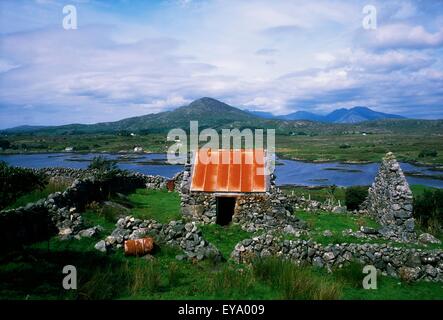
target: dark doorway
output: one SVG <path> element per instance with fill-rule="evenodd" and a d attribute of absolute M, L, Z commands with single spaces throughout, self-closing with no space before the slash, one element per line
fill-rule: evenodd
<path fill-rule="evenodd" d="M 236 198 L 234 197 L 217 197 L 216 200 L 216 208 L 217 214 L 216 219 L 216 223 L 220 225 L 227 225 L 232 221 L 232 217 L 234 213 L 235 204 L 236 202 Z"/>

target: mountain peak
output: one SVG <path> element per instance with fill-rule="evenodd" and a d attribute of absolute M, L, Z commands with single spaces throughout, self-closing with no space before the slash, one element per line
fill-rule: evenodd
<path fill-rule="evenodd" d="M 191 102 L 189 105 L 190 106 L 204 104 L 213 104 L 215 103 L 224 104 L 224 103 L 216 99 L 208 97 L 204 97 L 197 99 Z"/>
<path fill-rule="evenodd" d="M 240 110 L 220 101 L 212 98 L 207 97 L 203 97 L 191 102 L 188 106 L 180 107 L 184 109 L 190 110 L 195 109 L 193 110 L 208 111 L 220 111 L 220 109 L 224 110 L 225 109 L 233 110 L 234 109 L 240 111 Z"/>
<path fill-rule="evenodd" d="M 401 119 L 405 117 L 397 115 L 378 112 L 364 106 L 356 106 L 351 108 L 340 108 L 333 111 L 326 115 L 317 114 L 306 111 L 299 111 L 289 114 L 281 116 L 274 116 L 268 113 L 253 113 L 256 115 L 263 118 L 271 119 L 296 120 L 306 120 L 318 122 L 333 123 L 357 123 L 367 121 L 385 119 Z"/>

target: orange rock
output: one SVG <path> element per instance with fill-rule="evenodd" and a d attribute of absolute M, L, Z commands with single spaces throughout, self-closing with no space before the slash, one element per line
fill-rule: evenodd
<path fill-rule="evenodd" d="M 154 247 L 154 239 L 151 237 L 145 237 L 145 238 L 130 240 L 125 241 L 124 244 L 125 255 L 130 256 L 142 256 L 151 253 Z"/>

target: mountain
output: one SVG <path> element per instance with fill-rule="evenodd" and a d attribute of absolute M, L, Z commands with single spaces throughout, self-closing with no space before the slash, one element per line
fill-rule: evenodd
<path fill-rule="evenodd" d="M 419 120 L 407 120 L 398 116 L 379 113 L 366 108 L 360 107 L 349 109 L 339 109 L 326 116 L 321 116 L 307 112 L 297 112 L 293 114 L 287 115 L 288 119 L 280 116 L 269 119 L 265 119 L 211 98 L 201 98 L 185 106 L 180 107 L 175 110 L 129 118 L 113 122 L 106 122 L 88 125 L 84 124 L 72 124 L 59 126 L 37 127 L 20 127 L 4 130 L 0 132 L 6 134 L 62 135 L 87 134 L 115 134 L 120 132 L 149 133 L 165 133 L 175 128 L 189 129 L 189 121 L 198 121 L 200 130 L 206 128 L 213 128 L 217 130 L 226 128 L 275 129 L 277 134 L 290 135 L 308 134 L 317 135 L 341 134 L 351 132 L 387 133 L 438 132 L 443 132 L 443 121 Z M 376 119 L 372 121 L 356 122 L 364 119 Z M 302 120 L 304 117 L 311 121 Z"/>
<path fill-rule="evenodd" d="M 321 115 L 305 111 L 298 111 L 290 114 L 279 116 L 275 116 L 270 113 L 254 111 L 254 115 L 267 119 L 299 120 L 304 120 L 329 123 L 358 123 L 368 121 L 386 119 L 405 119 L 404 117 L 397 115 L 378 112 L 366 107 L 354 107 L 350 109 L 343 108 L 335 110 L 326 115 Z"/>
<path fill-rule="evenodd" d="M 379 112 L 374 111 L 369 108 L 365 107 L 354 107 L 350 109 L 343 108 L 334 111 L 325 116 L 327 122 L 336 123 L 357 123 L 365 121 L 377 120 L 386 119 L 404 119 L 404 117 L 398 115 L 390 114 Z"/>
<path fill-rule="evenodd" d="M 91 133 L 102 133 L 123 131 L 132 132 L 137 132 L 144 131 L 150 133 L 166 132 L 174 128 L 189 128 L 189 124 L 191 120 L 198 120 L 200 128 L 215 128 L 238 121 L 243 121 L 261 119 L 249 113 L 228 105 L 215 99 L 205 97 L 194 101 L 187 106 L 183 106 L 171 111 L 128 118 L 113 122 L 106 122 L 88 125 L 84 124 L 74 124 L 55 126 L 42 127 L 33 131 L 42 134 L 68 134 Z M 22 133 L 21 127 L 14 128 L 3 130 L 4 133 Z"/>
<path fill-rule="evenodd" d="M 5 132 L 13 131 L 13 132 L 17 133 L 21 133 L 32 132 L 41 129 L 46 128 L 46 126 L 39 126 L 25 125 L 21 125 L 23 126 L 18 126 L 13 128 L 2 130 Z"/>

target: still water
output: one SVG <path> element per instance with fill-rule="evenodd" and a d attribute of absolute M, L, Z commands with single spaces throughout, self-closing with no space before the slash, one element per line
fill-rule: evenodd
<path fill-rule="evenodd" d="M 316 163 L 279 159 L 276 167 L 277 185 L 297 185 L 314 186 L 329 185 L 346 186 L 371 184 L 378 170 L 379 163 L 361 164 L 345 164 L 336 162 L 328 163 Z M 49 153 L 44 154 L 32 154 L 0 155 L 0 159 L 12 165 L 32 168 L 55 167 L 86 168 L 92 158 L 98 154 L 51 153 Z M 165 165 L 166 154 L 143 154 L 137 155 L 103 154 L 108 159 L 117 160 L 120 168 L 152 175 L 161 175 L 169 178 L 184 168 L 180 165 Z M 412 172 L 437 177 L 443 177 L 443 171 L 432 170 L 428 167 L 417 166 L 407 163 L 399 163 L 404 172 Z M 412 184 L 421 184 L 436 187 L 443 188 L 443 180 L 427 177 L 419 177 L 407 176 L 408 182 Z"/>

